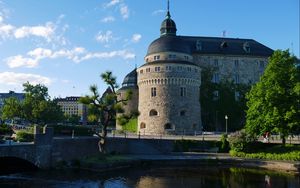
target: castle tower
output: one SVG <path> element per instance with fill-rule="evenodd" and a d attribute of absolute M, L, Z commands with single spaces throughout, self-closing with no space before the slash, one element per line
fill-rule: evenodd
<path fill-rule="evenodd" d="M 201 68 L 194 64 L 191 48 L 187 44 L 181 37 L 176 36 L 176 24 L 171 18 L 168 5 L 168 10 L 165 20 L 162 22 L 160 30 L 160 37 L 150 44 L 145 60 L 146 63 L 137 69 L 138 77 L 139 99 L 138 109 L 140 113 L 138 120 L 138 131 L 142 134 L 150 135 L 167 134 L 192 134 L 202 129 L 201 119 L 200 100 Z"/>
<path fill-rule="evenodd" d="M 136 68 L 126 75 L 123 81 L 122 86 L 117 92 L 117 94 L 118 100 L 125 99 L 128 91 L 129 89 L 132 93 L 131 98 L 130 100 L 126 102 L 126 105 L 123 105 L 124 114 L 126 114 L 128 115 L 138 111 L 138 92 L 137 79 L 137 75 Z M 118 130 L 122 130 L 122 128 L 117 121 L 116 128 Z M 118 112 L 117 117 L 118 117 L 122 114 L 120 114 Z"/>

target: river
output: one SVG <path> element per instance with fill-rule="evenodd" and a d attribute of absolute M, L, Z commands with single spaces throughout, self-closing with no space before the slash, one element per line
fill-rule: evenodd
<path fill-rule="evenodd" d="M 161 168 L 157 167 L 153 168 L 149 167 L 139 168 L 134 168 L 105 172 L 94 172 L 82 170 L 58 170 L 44 171 L 40 170 L 32 172 L 26 172 L 0 176 L 0 187 L 3 188 L 83 188 L 198 188 L 202 187 L 213 188 L 259 188 L 263 187 L 270 188 L 300 188 L 300 177 L 294 175 L 278 173 L 271 171 L 237 168 L 223 168 L 210 166 L 208 167 L 186 168 L 167 167 Z"/>

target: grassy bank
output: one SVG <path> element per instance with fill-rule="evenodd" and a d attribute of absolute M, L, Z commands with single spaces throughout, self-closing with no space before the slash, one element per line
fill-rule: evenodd
<path fill-rule="evenodd" d="M 254 159 L 258 159 L 277 160 L 298 161 L 300 161 L 300 145 L 270 145 L 270 147 L 258 148 L 254 151 L 248 152 L 244 152 L 232 150 L 230 151 L 230 155 L 234 157 L 240 157 Z"/>

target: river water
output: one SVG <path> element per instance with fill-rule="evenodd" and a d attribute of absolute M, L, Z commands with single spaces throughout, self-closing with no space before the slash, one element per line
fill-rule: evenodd
<path fill-rule="evenodd" d="M 39 171 L 13 174 L 0 176 L 0 187 L 3 188 L 59 188 L 198 188 L 202 187 L 207 188 L 270 188 L 300 188 L 300 177 L 295 175 L 283 174 L 270 171 L 238 168 L 223 168 L 211 166 L 209 167 L 185 168 L 178 168 L 174 167 L 166 168 L 167 167 L 161 168 L 157 167 L 153 168 L 148 167 L 142 168 L 134 168 L 105 172 L 95 172 L 80 170 L 65 170 Z"/>

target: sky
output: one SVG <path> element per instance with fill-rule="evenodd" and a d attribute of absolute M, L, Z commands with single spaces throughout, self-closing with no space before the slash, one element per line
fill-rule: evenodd
<path fill-rule="evenodd" d="M 117 78 L 117 82 L 121 84 L 125 76 L 136 67 L 143 65 L 148 46 L 151 42 L 159 37 L 161 23 L 165 18 L 167 6 L 167 0 L 62 0 L 0 0 L 0 93 L 12 90 L 21 93 L 23 89 L 22 84 L 28 81 L 33 84 L 42 84 L 47 86 L 51 97 L 81 96 L 89 94 L 89 86 L 94 84 L 98 86 L 100 92 L 104 91 L 107 87 L 100 78 L 100 74 L 106 71 L 112 71 Z M 300 51 L 299 46 L 299 0 L 187 0 L 170 0 L 170 7 L 171 17 L 177 24 L 177 35 L 222 37 L 224 30 L 227 38 L 244 38 L 253 39 L 273 49 L 290 49 L 290 52 L 299 58 Z"/>

